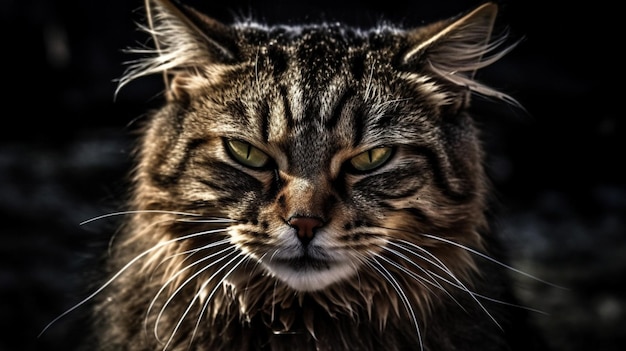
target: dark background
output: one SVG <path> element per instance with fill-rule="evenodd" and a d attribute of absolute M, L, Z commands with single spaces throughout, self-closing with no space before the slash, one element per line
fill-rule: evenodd
<path fill-rule="evenodd" d="M 2 116 L 0 132 L 0 350 L 71 350 L 81 331 L 80 308 L 52 325 L 40 338 L 36 337 L 46 324 L 90 293 L 84 283 L 96 256 L 105 252 L 107 241 L 120 222 L 116 217 L 80 226 L 81 221 L 117 210 L 126 195 L 126 176 L 130 170 L 134 120 L 159 101 L 160 79 L 153 76 L 130 83 L 114 100 L 115 80 L 124 72 L 123 62 L 135 58 L 121 51 L 145 41 L 146 37 L 136 29 L 135 22 L 144 19 L 140 0 L 110 0 L 98 2 L 75 0 L 0 0 L 2 80 Z M 624 90 L 618 8 L 601 2 L 501 1 L 501 23 L 509 26 L 513 39 L 524 37 L 516 49 L 497 64 L 479 73 L 478 78 L 516 97 L 529 113 L 485 106 L 485 140 L 490 153 L 488 164 L 501 204 L 499 225 L 512 251 L 514 266 L 568 289 L 560 289 L 518 276 L 525 304 L 546 312 L 533 314 L 540 329 L 556 350 L 623 350 L 626 346 L 626 218 L 626 188 L 623 151 L 626 145 L 622 102 Z M 227 23 L 234 14 L 252 14 L 269 23 L 325 18 L 361 25 L 374 24 L 381 17 L 414 25 L 454 15 L 478 5 L 479 1 L 382 1 L 368 5 L 351 1 L 195 1 L 188 2 Z"/>

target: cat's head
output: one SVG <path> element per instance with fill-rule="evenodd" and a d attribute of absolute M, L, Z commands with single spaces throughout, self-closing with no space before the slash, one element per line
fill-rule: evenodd
<path fill-rule="evenodd" d="M 122 80 L 122 85 L 143 75 L 158 73 L 166 76 L 166 105 L 151 117 L 139 152 L 141 160 L 136 172 L 138 209 L 188 212 L 233 220 L 224 235 L 251 262 L 260 263 L 262 270 L 297 291 L 317 291 L 339 284 L 365 283 L 367 275 L 382 281 L 425 286 L 443 283 L 436 275 L 465 281 L 475 266 L 469 252 L 460 246 L 481 249 L 481 232 L 487 228 L 484 214 L 487 188 L 479 137 L 467 107 L 473 92 L 502 99 L 502 94 L 473 80 L 474 72 L 500 58 L 509 49 L 501 47 L 502 39 L 490 40 L 497 7 L 488 3 L 462 16 L 412 30 L 382 25 L 366 31 L 334 24 L 314 24 L 298 26 L 271 26 L 245 21 L 226 26 L 190 8 L 165 1 L 149 1 L 150 30 L 155 40 L 155 55 L 137 63 Z"/>

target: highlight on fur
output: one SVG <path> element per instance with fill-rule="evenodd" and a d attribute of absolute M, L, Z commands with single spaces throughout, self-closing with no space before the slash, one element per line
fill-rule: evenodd
<path fill-rule="evenodd" d="M 424 57 L 433 72 L 452 83 L 484 96 L 500 99 L 521 107 L 514 98 L 473 79 L 475 72 L 494 63 L 513 50 L 517 43 L 508 44 L 508 37 L 505 31 L 492 40 L 492 32 L 497 12 L 497 4 L 487 2 L 461 17 L 410 30 L 385 26 L 386 31 L 407 32 L 407 42 L 415 42 L 414 46 L 403 55 L 402 63 L 407 65 Z M 146 0 L 147 18 L 148 25 L 137 25 L 153 38 L 154 47 L 132 48 L 127 52 L 142 55 L 139 59 L 129 62 L 129 66 L 124 75 L 120 78 L 116 94 L 126 85 L 136 79 L 147 75 L 162 74 L 167 76 L 168 71 L 181 70 L 201 70 L 215 61 L 208 57 L 207 53 L 216 50 L 225 58 L 234 59 L 234 53 L 210 37 L 206 36 L 200 28 L 189 21 L 181 20 L 182 13 L 172 4 L 167 1 L 157 3 L 168 10 L 151 9 L 150 2 L 155 0 Z M 262 24 L 249 19 L 245 22 L 235 23 L 231 26 L 268 28 Z M 222 24 L 207 18 L 212 26 L 222 27 Z M 219 28 L 220 31 L 227 32 L 227 28 Z M 379 27 L 371 31 L 380 31 Z"/>
<path fill-rule="evenodd" d="M 162 107 L 146 118 L 137 147 L 131 202 L 121 214 L 129 217 L 110 250 L 107 268 L 108 276 L 91 295 L 58 318 L 92 301 L 96 343 L 101 349 L 234 350 L 524 350 L 534 348 L 524 314 L 534 309 L 521 306 L 514 296 L 509 273 L 526 274 L 508 265 L 500 244 L 487 219 L 490 192 L 479 131 L 467 109 L 472 93 L 511 103 L 515 99 L 474 79 L 474 72 L 494 63 L 511 50 L 506 35 L 491 38 L 498 5 L 488 2 L 460 16 L 409 30 L 387 25 L 367 30 L 331 23 L 269 26 L 248 20 L 225 25 L 181 3 L 165 0 L 146 0 L 147 24 L 140 27 L 153 37 L 153 47 L 131 51 L 145 56 L 133 62 L 119 82 L 118 90 L 139 77 L 162 73 L 166 95 Z"/>

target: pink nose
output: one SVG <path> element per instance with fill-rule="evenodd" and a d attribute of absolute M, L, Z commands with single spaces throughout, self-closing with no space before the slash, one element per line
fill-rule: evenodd
<path fill-rule="evenodd" d="M 295 216 L 290 218 L 287 222 L 290 226 L 296 229 L 298 237 L 302 242 L 307 243 L 312 240 L 315 233 L 315 229 L 320 227 L 324 224 L 322 220 L 315 217 L 311 217 Z"/>

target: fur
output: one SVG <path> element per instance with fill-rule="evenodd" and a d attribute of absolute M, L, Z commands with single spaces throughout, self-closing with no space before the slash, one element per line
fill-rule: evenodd
<path fill-rule="evenodd" d="M 479 94 L 512 103 L 512 98 L 473 79 L 474 72 L 495 62 L 509 51 L 505 36 L 491 37 L 498 6 L 489 2 L 461 16 L 413 29 L 382 26 L 367 30 L 326 23 L 295 26 L 267 26 L 248 20 L 226 26 L 182 4 L 163 0 L 146 2 L 148 23 L 143 28 L 154 38 L 154 48 L 135 51 L 147 55 L 132 64 L 120 82 L 120 88 L 141 76 L 161 74 L 165 77 L 165 103 L 145 122 L 139 147 L 128 223 L 113 242 L 108 267 L 111 277 L 97 290 L 94 316 L 98 350 L 154 350 L 521 350 L 534 349 L 522 317 L 526 312 L 513 297 L 506 262 L 487 220 L 489 190 L 479 132 L 467 110 L 472 95 Z"/>

